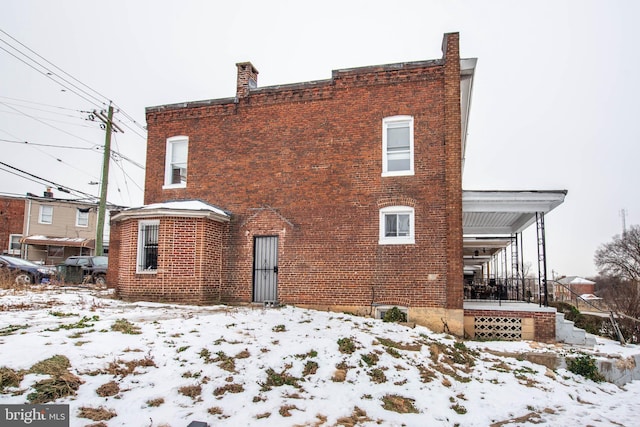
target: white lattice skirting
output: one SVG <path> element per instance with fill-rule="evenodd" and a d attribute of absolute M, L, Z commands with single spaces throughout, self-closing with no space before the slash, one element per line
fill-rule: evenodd
<path fill-rule="evenodd" d="M 514 341 L 523 339 L 522 334 L 523 329 L 522 324 L 523 319 L 514 317 L 495 317 L 483 316 L 481 317 L 475 317 L 473 322 L 474 328 L 474 338 L 481 340 L 503 340 Z"/>

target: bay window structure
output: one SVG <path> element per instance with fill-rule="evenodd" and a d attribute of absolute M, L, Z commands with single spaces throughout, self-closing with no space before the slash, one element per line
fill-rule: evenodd
<path fill-rule="evenodd" d="M 383 119 L 383 145 L 382 149 L 383 157 L 383 167 L 382 176 L 391 176 L 414 175 L 414 140 L 413 117 L 409 116 L 392 116 Z"/>
<path fill-rule="evenodd" d="M 379 244 L 414 244 L 415 240 L 414 227 L 415 229 L 414 210 L 412 207 L 402 206 L 393 206 L 380 209 L 380 225 Z"/>
<path fill-rule="evenodd" d="M 188 141 L 188 136 L 176 136 L 167 139 L 166 150 L 165 173 L 165 177 L 164 188 L 182 188 L 186 187 L 187 179 Z"/>
<path fill-rule="evenodd" d="M 157 271 L 158 261 L 158 242 L 159 220 L 148 220 L 146 221 L 140 221 L 138 225 L 138 237 L 137 260 L 137 264 L 136 273 L 154 273 Z"/>

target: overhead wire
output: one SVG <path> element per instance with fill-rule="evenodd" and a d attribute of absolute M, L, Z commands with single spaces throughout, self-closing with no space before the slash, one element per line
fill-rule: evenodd
<path fill-rule="evenodd" d="M 37 147 L 45 144 L 40 144 L 38 145 L 34 144 L 30 144 L 31 145 L 37 145 L 34 148 L 45 155 L 50 157 L 63 164 L 70 168 L 74 169 L 93 179 L 97 179 L 95 176 L 85 171 L 78 168 L 72 164 L 69 163 L 40 149 Z M 77 149 L 87 150 L 91 150 L 94 148 L 85 148 L 81 147 Z M 8 132 L 3 130 L 3 132 L 11 136 L 16 137 Z M 27 141 L 21 143 L 26 145 L 30 145 Z M 7 142 L 7 140 L 1 139 L 0 140 L 1 141 Z M 15 141 L 11 141 L 8 143 L 15 143 Z M 66 148 L 76 148 L 74 147 L 63 147 Z M 48 147 L 54 147 L 53 145 Z M 63 148 L 61 147 L 55 147 L 58 148 Z"/>
<path fill-rule="evenodd" d="M 59 78 L 63 81 L 96 100 L 106 106 L 107 103 L 101 100 L 108 100 L 109 98 L 81 81 L 42 56 L 18 40 L 13 37 L 4 30 L 0 29 L 0 32 L 4 34 L 12 40 L 36 56 L 84 87 L 91 91 L 103 99 L 100 99 L 90 94 L 77 86 L 58 74 L 49 69 L 5 41 L 1 39 L 0 40 L 29 59 Z M 115 108 L 135 125 L 146 132 L 146 128 L 136 121 L 134 118 L 118 105 L 112 102 Z"/>
<path fill-rule="evenodd" d="M 108 98 L 96 90 L 82 82 L 10 35 L 0 28 L 0 32 L 32 54 L 27 53 L 0 37 L 0 41 L 18 53 L 22 58 L 0 45 L 0 49 L 12 56 L 65 89 L 95 106 L 102 108 L 106 106 Z M 91 150 L 104 147 L 98 146 L 92 142 L 47 123 L 42 119 L 28 114 L 12 106 L 16 104 L 1 102 L 0 103 L 17 112 L 52 128 L 91 144 Z M 130 121 L 133 125 L 146 132 L 146 127 L 137 122 L 133 117 L 113 102 L 109 101 L 116 108 L 120 114 Z M 139 168 L 144 169 L 144 165 L 137 162 L 115 150 L 111 150 L 110 156 L 117 156 Z M 147 139 L 126 122 L 118 119 L 118 123 L 127 128 L 134 134 L 141 138 Z M 35 104 L 84 113 L 90 112 L 53 106 L 46 104 L 33 102 Z M 123 165 L 116 161 L 125 178 L 127 184 L 126 177 L 132 178 L 125 171 Z M 32 102 L 6 97 L 2 98 L 23 102 Z M 57 70 L 69 78 L 68 80 L 50 67 Z M 49 67 L 31 55 L 33 55 L 51 66 Z M 86 89 L 78 86 L 69 79 L 73 80 Z M 20 105 L 21 108 L 35 108 L 27 106 Z M 18 143 L 18 141 L 4 141 L 11 143 Z"/>
<path fill-rule="evenodd" d="M 40 177 L 36 175 L 10 165 L 4 162 L 0 161 L 0 165 L 7 167 L 15 171 L 28 176 L 39 180 L 46 183 L 53 185 L 61 191 L 67 190 L 70 192 L 74 192 L 79 194 L 90 198 L 97 199 L 97 197 L 88 193 L 79 190 L 73 189 L 70 187 L 62 185 L 50 180 Z"/>

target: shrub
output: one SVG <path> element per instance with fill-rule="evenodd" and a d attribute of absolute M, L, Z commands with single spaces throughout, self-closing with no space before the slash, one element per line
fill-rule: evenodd
<path fill-rule="evenodd" d="M 337 341 L 339 348 L 340 353 L 350 354 L 354 352 L 356 348 L 354 343 L 352 339 L 350 338 L 341 338 Z"/>
<path fill-rule="evenodd" d="M 396 323 L 401 322 L 405 322 L 407 321 L 407 317 L 405 313 L 401 311 L 398 307 L 394 307 L 389 310 L 385 312 L 383 319 L 384 322 L 392 322 Z"/>
<path fill-rule="evenodd" d="M 599 372 L 593 357 L 588 355 L 583 355 L 572 359 L 567 359 L 567 369 L 571 372 L 575 374 L 580 375 L 588 379 L 590 379 L 596 382 L 601 382 L 605 380 L 604 376 Z"/>

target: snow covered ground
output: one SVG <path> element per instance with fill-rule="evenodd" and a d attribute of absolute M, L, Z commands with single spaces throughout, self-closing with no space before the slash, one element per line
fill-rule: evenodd
<path fill-rule="evenodd" d="M 292 307 L 266 308 L 214 306 L 206 307 L 121 302 L 94 290 L 52 290 L 32 292 L 0 291 L 0 367 L 27 371 L 38 362 L 59 354 L 69 359 L 69 371 L 83 381 L 75 395 L 58 399 L 55 403 L 69 403 L 72 426 L 187 426 L 192 420 L 204 421 L 213 426 L 436 426 L 569 425 L 584 426 L 637 425 L 640 411 L 640 383 L 636 381 L 621 388 L 609 383 L 596 383 L 562 369 L 555 371 L 516 358 L 496 355 L 502 352 L 569 352 L 565 347 L 527 342 L 458 342 L 451 336 L 347 314 L 319 312 Z M 0 404 L 27 403 L 36 383 L 50 377 L 45 374 L 26 373 L 17 387 L 5 387 L 0 396 Z M 636 346 L 621 347 L 614 342 L 598 339 L 598 352 L 623 355 L 640 352 Z M 99 407 L 112 414 L 109 420 L 81 418 Z M 124 332 L 113 329 L 114 325 L 124 326 Z"/>

